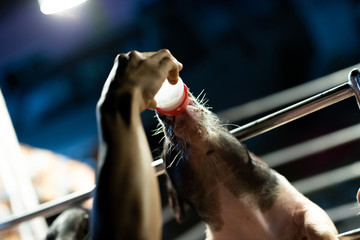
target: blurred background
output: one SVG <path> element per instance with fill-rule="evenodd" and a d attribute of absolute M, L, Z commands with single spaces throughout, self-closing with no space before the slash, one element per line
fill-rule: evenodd
<path fill-rule="evenodd" d="M 95 106 L 105 80 L 111 68 L 116 54 L 132 50 L 153 51 L 166 47 L 184 65 L 181 76 L 195 96 L 204 90 L 214 113 L 224 113 L 228 109 L 280 91 L 306 83 L 339 70 L 352 66 L 360 62 L 360 1 L 352 0 L 333 1 L 305 0 L 202 1 L 154 0 L 90 0 L 66 12 L 49 15 L 41 13 L 37 0 L 0 1 L 0 85 L 19 140 L 23 144 L 52 151 L 87 164 L 92 167 L 96 167 L 97 138 Z M 297 121 L 245 142 L 250 150 L 260 155 L 356 124 L 360 121 L 360 112 L 354 99 L 349 99 Z M 310 176 L 356 163 L 360 154 L 359 141 L 354 140 L 347 144 L 302 159 L 290 164 L 275 168 L 292 182 Z M 355 195 L 360 184 L 359 177 L 306 195 L 325 209 L 345 204 L 352 204 L 353 217 L 336 221 L 340 232 L 360 227 Z M 203 239 L 202 226 L 198 229 L 199 220 L 190 210 L 186 222 L 180 225 L 170 216 L 164 223 L 164 239 Z M 157 124 L 153 111 L 145 111 L 142 116 L 155 159 L 161 150 L 160 136 L 152 136 Z M 225 122 L 241 125 L 259 116 L 240 119 L 221 118 Z M 164 212 L 168 213 L 166 193 L 163 175 L 160 180 L 164 206 Z M 345 73 L 343 82 L 347 81 Z"/>

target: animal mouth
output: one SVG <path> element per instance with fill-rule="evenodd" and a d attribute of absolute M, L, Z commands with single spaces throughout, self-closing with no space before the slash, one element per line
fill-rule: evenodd
<path fill-rule="evenodd" d="M 176 116 L 167 116 L 163 114 L 159 113 L 158 112 L 159 119 L 163 122 L 166 132 L 170 128 L 174 131 L 176 132 L 176 128 L 181 125 L 181 127 L 184 127 L 192 125 L 190 124 L 195 124 L 199 122 L 200 120 L 199 116 L 195 116 L 196 111 L 200 110 L 194 101 L 194 100 L 190 99 L 189 103 L 185 111 L 180 114 Z"/>
<path fill-rule="evenodd" d="M 213 148 L 209 150 L 209 146 L 217 146 L 220 144 L 218 140 L 221 133 L 226 131 L 220 125 L 220 121 L 210 110 L 206 108 L 202 102 L 191 96 L 190 99 L 189 104 L 184 112 L 176 116 L 168 116 L 158 113 L 157 116 L 160 121 L 164 135 L 164 145 L 163 152 L 165 159 L 180 159 L 184 157 L 190 159 L 194 155 L 201 153 L 211 157 L 214 153 Z M 178 163 L 178 160 L 174 161 Z"/>

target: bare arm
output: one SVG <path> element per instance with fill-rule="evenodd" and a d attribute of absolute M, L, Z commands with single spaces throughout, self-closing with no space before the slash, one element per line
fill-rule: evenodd
<path fill-rule="evenodd" d="M 155 53 L 144 53 L 132 52 L 128 54 L 121 54 L 116 58 L 114 66 L 105 84 L 97 109 L 97 114 L 99 134 L 99 164 L 97 176 L 97 186 L 91 220 L 91 229 L 92 239 L 161 239 L 161 206 L 158 185 L 154 171 L 151 166 L 152 157 L 139 114 L 147 108 L 154 108 L 156 104 L 153 98 L 163 82 L 167 77 L 172 82 L 176 82 L 178 78 L 178 72 L 182 67 L 168 51 L 162 50 Z"/>

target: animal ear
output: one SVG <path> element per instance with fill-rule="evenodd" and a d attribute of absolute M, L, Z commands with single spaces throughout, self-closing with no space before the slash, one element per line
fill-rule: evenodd
<path fill-rule="evenodd" d="M 172 208 L 174 213 L 175 219 L 180 223 L 182 222 L 185 216 L 185 201 L 181 198 L 180 198 L 171 183 L 168 183 L 169 204 Z"/>

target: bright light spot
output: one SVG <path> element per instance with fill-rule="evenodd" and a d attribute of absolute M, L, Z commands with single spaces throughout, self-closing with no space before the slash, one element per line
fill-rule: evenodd
<path fill-rule="evenodd" d="M 86 1 L 87 0 L 39 0 L 39 3 L 41 12 L 45 14 L 49 14 L 58 13 L 63 11 L 74 7 Z"/>

